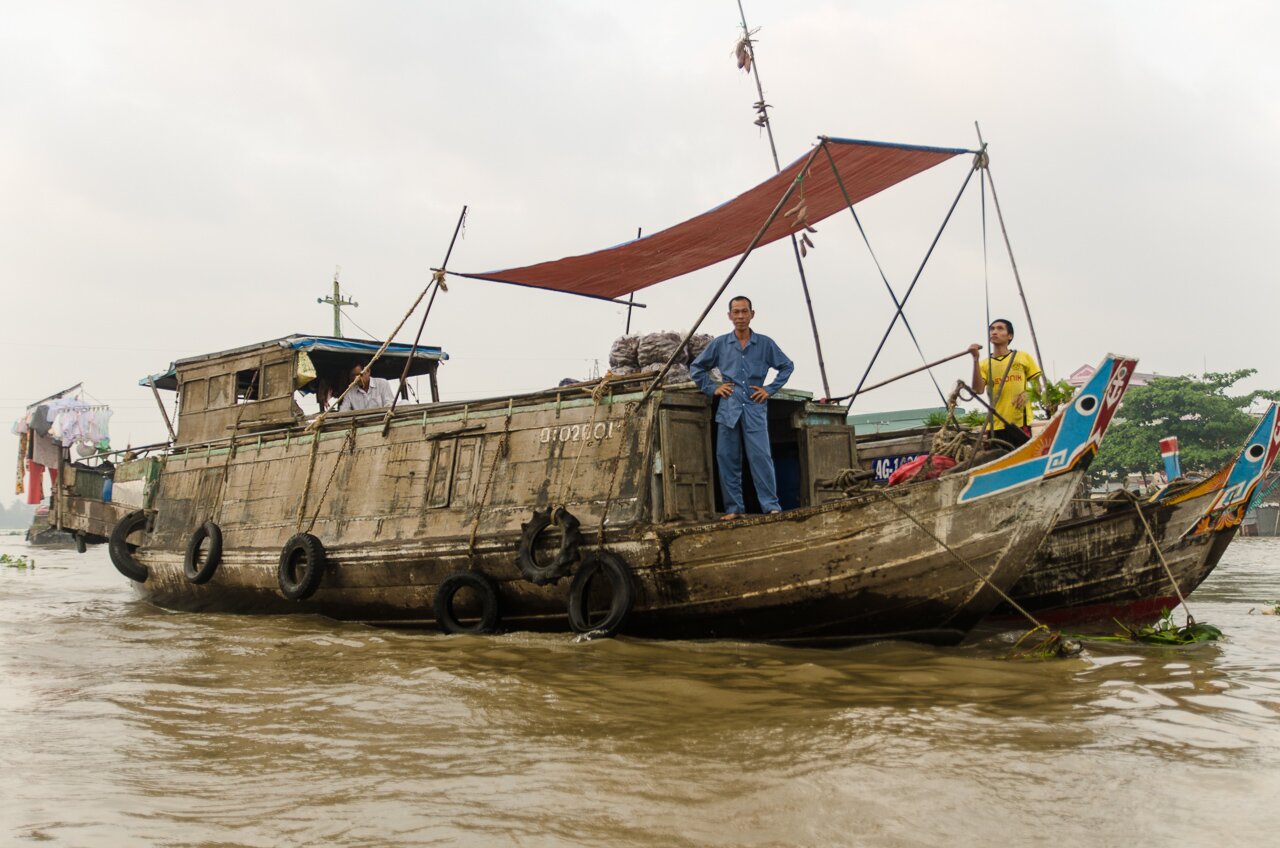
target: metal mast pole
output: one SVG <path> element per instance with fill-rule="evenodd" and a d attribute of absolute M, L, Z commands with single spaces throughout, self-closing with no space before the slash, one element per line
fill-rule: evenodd
<path fill-rule="evenodd" d="M 633 310 L 634 306 L 634 291 L 629 294 L 625 334 L 630 334 L 630 330 Z M 638 228 L 636 239 L 639 240 L 642 234 L 642 228 Z"/>
<path fill-rule="evenodd" d="M 751 62 L 750 70 L 755 81 L 759 98 L 757 109 L 760 116 L 757 123 L 766 130 L 776 173 L 780 173 L 780 164 L 762 87 L 758 67 L 743 6 L 742 0 L 736 0 L 740 13 L 743 36 Z M 825 398 L 831 396 L 815 315 L 798 242 L 794 234 L 790 238 L 811 325 Z"/>

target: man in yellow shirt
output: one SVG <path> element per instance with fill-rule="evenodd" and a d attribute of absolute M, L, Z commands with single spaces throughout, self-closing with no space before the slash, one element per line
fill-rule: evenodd
<path fill-rule="evenodd" d="M 974 359 L 972 389 L 976 395 L 987 389 L 989 403 L 995 411 L 992 436 L 1016 447 L 1028 441 L 1032 413 L 1029 391 L 1032 381 L 1040 379 L 1041 371 L 1033 358 L 1026 352 L 1011 350 L 1009 346 L 1014 334 L 1013 325 L 1009 320 L 1001 318 L 990 322 L 989 335 L 992 354 L 990 358 L 979 358 L 983 347 L 977 343 L 968 348 Z"/>

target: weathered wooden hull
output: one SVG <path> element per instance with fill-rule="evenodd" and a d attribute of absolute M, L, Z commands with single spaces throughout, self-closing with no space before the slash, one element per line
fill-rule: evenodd
<path fill-rule="evenodd" d="M 1179 602 L 1170 580 L 1134 506 L 1123 503 L 1104 513 L 1062 520 L 1050 531 L 1028 571 L 1011 589 L 1010 595 L 1017 604 L 1046 623 L 1057 624 L 1096 621 L 1141 621 L 1157 619 L 1163 609 L 1171 609 Z M 1175 503 L 1143 503 L 1141 508 L 1181 593 L 1186 597 L 1207 578 L 1234 537 L 1236 525 L 1193 536 L 1190 532 L 1218 492 L 1214 489 L 1198 497 Z M 996 615 L 1016 614 L 1008 604 L 997 606 Z"/>
<path fill-rule="evenodd" d="M 446 579 L 461 572 L 478 573 L 497 586 L 497 603 L 484 606 L 483 626 L 489 629 L 497 606 L 506 629 L 589 630 L 593 621 L 571 621 L 568 602 L 574 591 L 564 578 L 547 585 L 536 563 L 519 560 L 523 545 L 549 561 L 561 541 L 528 528 L 535 510 L 564 509 L 581 525 L 581 560 L 606 552 L 630 602 L 620 632 L 664 638 L 733 638 L 828 644 L 892 637 L 951 644 L 963 637 L 1019 578 L 1080 480 L 1128 381 L 1133 361 L 1112 356 L 1079 400 L 1027 445 L 987 465 L 908 485 L 845 494 L 856 456 L 842 407 L 774 397 L 768 406 L 773 450 L 781 467 L 779 491 L 796 506 L 776 515 L 716 521 L 710 400 L 691 388 L 613 395 L 610 384 L 471 403 L 350 414 L 173 449 L 116 467 L 111 505 L 75 494 L 98 491 L 88 478 L 63 487 L 58 501 L 64 527 L 97 528 L 126 501 L 144 511 L 119 522 L 112 541 L 113 562 L 152 602 L 175 609 L 262 613 L 311 613 L 364 622 L 430 625 Z M 280 563 L 300 537 L 309 564 L 303 589 Z M 220 558 L 183 562 L 210 532 L 220 539 Z M 576 569 L 577 600 L 591 604 L 596 595 L 582 589 L 586 572 Z M 474 615 L 477 601 L 464 595 L 452 612 Z"/>
<path fill-rule="evenodd" d="M 637 585 L 636 605 L 622 632 L 660 638 L 738 638 L 823 644 L 895 637 L 954 644 L 1000 600 L 992 586 L 1008 591 L 1079 480 L 1074 472 L 976 505 L 957 506 L 954 498 L 966 479 L 958 476 L 789 512 L 737 521 L 651 527 L 606 532 L 606 548 L 627 560 Z M 516 565 L 517 535 L 477 543 L 474 559 L 467 556 L 466 539 L 341 546 L 330 549 L 322 588 L 306 602 L 286 601 L 276 583 L 277 550 L 228 549 L 212 582 L 195 586 L 184 577 L 181 552 L 145 548 L 138 557 L 151 574 L 137 589 L 148 599 L 166 608 L 254 613 L 308 612 L 353 621 L 432 625 L 432 602 L 441 579 L 470 565 L 498 582 L 506 628 L 567 631 L 566 584 L 538 587 L 522 579 Z M 902 513 L 904 509 L 953 549 L 950 554 Z"/>

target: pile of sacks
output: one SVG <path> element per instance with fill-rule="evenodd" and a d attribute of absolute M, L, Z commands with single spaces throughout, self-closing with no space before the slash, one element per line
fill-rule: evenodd
<path fill-rule="evenodd" d="M 664 331 L 639 335 L 635 334 L 620 336 L 612 345 L 609 358 L 609 371 L 616 376 L 624 376 L 641 373 L 658 373 L 679 346 L 684 336 L 680 332 Z M 714 337 L 704 334 L 695 334 L 673 363 L 664 378 L 664 385 L 691 381 L 688 364 L 705 349 Z"/>

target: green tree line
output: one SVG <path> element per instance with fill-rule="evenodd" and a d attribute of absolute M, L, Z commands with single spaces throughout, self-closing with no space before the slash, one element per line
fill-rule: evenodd
<path fill-rule="evenodd" d="M 1226 372 L 1210 372 L 1199 376 L 1156 377 L 1146 385 L 1132 388 L 1126 393 L 1116 420 L 1109 429 L 1093 468 L 1095 474 L 1108 473 L 1123 476 L 1131 473 L 1152 474 L 1163 469 L 1159 446 L 1160 439 L 1172 436 L 1178 437 L 1181 464 L 1184 472 L 1213 472 L 1235 459 L 1258 420 L 1247 412 L 1260 399 L 1280 400 L 1280 392 L 1262 390 L 1240 393 L 1232 391 L 1235 384 L 1257 373 L 1255 368 Z"/>

